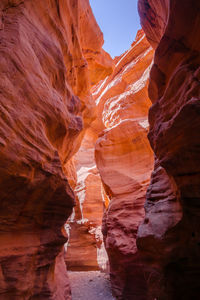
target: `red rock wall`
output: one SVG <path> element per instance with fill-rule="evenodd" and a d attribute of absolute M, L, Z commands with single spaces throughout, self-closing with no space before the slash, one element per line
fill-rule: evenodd
<path fill-rule="evenodd" d="M 105 245 L 109 257 L 111 281 L 113 292 L 117 299 L 138 299 L 143 287 L 143 271 L 140 267 L 140 263 L 136 243 L 136 236 L 139 223 L 144 219 L 144 205 L 146 189 L 149 183 L 150 174 L 153 168 L 153 155 L 147 137 L 148 125 L 147 116 L 150 103 L 147 91 L 148 77 L 153 55 L 153 50 L 146 39 L 143 32 L 139 31 L 137 35 L 136 40 L 128 51 L 115 59 L 115 67 L 112 75 L 99 83 L 93 90 L 93 95 L 96 99 L 99 115 L 102 116 L 102 122 L 106 128 L 99 136 L 95 149 L 95 153 L 96 161 L 106 193 L 110 203 L 104 214 L 103 225 L 103 230 Z"/>
<path fill-rule="evenodd" d="M 200 28 L 200 4 L 198 0 L 183 1 L 173 0 L 164 1 L 148 0 L 139 0 L 139 10 L 143 27 L 150 42 L 156 48 L 154 63 L 150 74 L 149 95 L 153 104 L 149 113 L 150 128 L 149 139 L 156 157 L 155 168 L 153 172 L 145 206 L 146 215 L 143 223 L 139 229 L 137 243 L 143 257 L 144 265 L 144 273 L 147 279 L 148 290 L 144 299 L 198 299 L 200 286 L 200 253 L 199 249 L 200 241 L 199 205 L 200 191 L 200 171 L 199 167 L 200 155 L 199 147 L 200 135 L 200 112 L 199 108 L 200 90 L 200 42 L 199 38 Z"/>
<path fill-rule="evenodd" d="M 53 0 L 37 1 L 1 0 L 0 5 L 0 116 L 0 265 L 0 299 L 70 299 L 70 294 L 65 265 L 62 254 L 63 245 L 66 241 L 66 237 L 62 228 L 71 212 L 74 205 L 74 194 L 64 173 L 69 174 L 69 183 L 73 183 L 73 171 L 68 162 L 78 148 L 82 137 L 81 130 L 91 122 L 91 115 L 93 104 L 89 90 L 92 76 L 92 65 L 96 63 L 109 72 L 111 66 L 109 60 L 105 58 L 101 60 L 103 39 L 102 34 L 92 14 L 88 0 Z M 82 123 L 81 111 L 84 119 Z"/>

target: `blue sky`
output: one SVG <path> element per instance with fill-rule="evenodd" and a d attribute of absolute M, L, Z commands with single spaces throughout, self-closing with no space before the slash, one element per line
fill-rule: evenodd
<path fill-rule="evenodd" d="M 129 48 L 131 44 L 135 38 L 137 31 L 141 27 L 137 10 L 137 0 L 89 0 L 94 14 L 99 25 L 104 35 L 104 40 L 105 42 L 103 47 L 112 57 L 120 55 Z"/>

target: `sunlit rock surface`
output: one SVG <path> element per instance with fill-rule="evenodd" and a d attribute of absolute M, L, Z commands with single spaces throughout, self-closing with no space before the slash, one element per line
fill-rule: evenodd
<path fill-rule="evenodd" d="M 169 0 L 164 1 L 148 0 L 139 0 L 139 10 L 142 24 L 148 39 L 156 49 L 154 63 L 150 75 L 149 95 L 153 103 L 149 115 L 150 128 L 149 139 L 156 156 L 155 168 L 152 174 L 151 183 L 148 189 L 147 200 L 145 205 L 146 215 L 143 223 L 139 229 L 137 243 L 143 255 L 144 269 L 147 284 L 146 299 L 199 299 L 200 281 L 200 224 L 199 220 L 200 180 L 200 171 L 199 167 L 200 155 L 199 145 L 200 137 L 200 108 L 199 104 L 200 96 L 200 42 L 199 38 L 200 26 L 200 2 L 196 0 L 187 1 Z"/>
<path fill-rule="evenodd" d="M 117 299 L 138 299 L 144 284 L 143 271 L 140 267 L 140 263 L 136 243 L 136 236 L 139 223 L 144 219 L 144 205 L 146 190 L 149 183 L 150 175 L 153 168 L 153 155 L 147 138 L 148 126 L 147 116 L 150 103 L 147 90 L 148 79 L 153 55 L 153 50 L 146 39 L 141 29 L 137 35 L 136 39 L 129 50 L 119 57 L 115 58 L 115 66 L 113 74 L 93 88 L 93 95 L 96 99 L 99 114 L 106 129 L 101 132 L 96 144 L 95 153 L 96 160 L 109 204 L 108 208 L 104 211 L 103 230 L 105 245 L 109 255 L 112 290 Z"/>
<path fill-rule="evenodd" d="M 66 241 L 66 235 L 62 228 L 74 205 L 74 194 L 71 187 L 76 181 L 73 169 L 73 163 L 69 161 L 79 147 L 82 138 L 81 129 L 87 127 L 91 121 L 94 106 L 90 93 L 90 88 L 93 75 L 92 66 L 98 64 L 105 74 L 109 74 L 112 63 L 108 55 L 102 52 L 103 36 L 92 14 L 88 0 L 77 1 L 65 0 L 35 1 L 1 0 L 0 5 L 0 111 L 0 258 L 0 299 L 60 299 L 70 299 L 70 293 L 66 271 L 62 253 L 63 245 Z M 70 177 L 68 181 L 64 172 Z M 97 75 L 101 78 L 101 71 Z"/>
<path fill-rule="evenodd" d="M 65 227 L 69 230 L 69 241 L 66 247 L 66 253 L 65 257 L 67 265 L 70 270 L 81 270 L 79 271 L 88 270 L 96 270 L 100 269 L 105 270 L 107 269 L 107 255 L 104 247 L 101 229 L 103 210 L 102 185 L 98 170 L 97 170 L 94 157 L 94 141 L 98 138 L 92 133 L 92 129 L 89 129 L 86 133 L 80 149 L 74 158 L 77 172 L 77 181 L 75 189 L 76 197 L 76 206 L 72 215 Z"/>

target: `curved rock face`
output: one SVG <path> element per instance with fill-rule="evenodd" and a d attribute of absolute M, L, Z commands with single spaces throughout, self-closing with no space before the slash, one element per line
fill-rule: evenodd
<path fill-rule="evenodd" d="M 199 38 L 200 24 L 200 4 L 198 0 L 186 1 L 173 0 L 169 1 L 139 0 L 139 9 L 143 27 L 150 42 L 156 47 L 154 63 L 150 75 L 149 94 L 153 103 L 149 115 L 150 126 L 149 139 L 156 156 L 155 169 L 153 173 L 147 195 L 147 200 L 145 205 L 146 215 L 145 220 L 139 229 L 137 243 L 143 255 L 146 267 L 144 271 L 148 284 L 148 299 L 198 299 L 200 286 L 200 256 L 199 245 L 200 227 L 199 218 L 200 178 L 199 162 L 200 158 L 199 144 L 200 138 L 199 104 L 200 94 L 200 85 L 199 81 L 200 75 L 200 42 Z M 154 12 L 149 18 L 149 11 Z M 159 37 L 155 41 L 155 36 Z"/>
<path fill-rule="evenodd" d="M 66 238 L 61 230 L 74 205 L 74 195 L 63 170 L 70 172 L 68 161 L 78 148 L 81 140 L 80 132 L 83 127 L 81 115 L 82 110 L 85 127 L 90 121 L 87 113 L 92 110 L 92 99 L 89 91 L 90 87 L 90 64 L 98 63 L 110 72 L 110 62 L 103 58 L 101 64 L 96 56 L 102 52 L 103 36 L 92 14 L 88 0 L 82 1 L 61 0 L 37 1 L 2 0 L 0 4 L 0 69 L 1 73 L 0 86 L 1 93 L 0 102 L 0 246 L 0 299 L 70 299 L 70 294 L 62 253 L 62 249 Z M 83 56 L 86 52 L 91 52 L 90 60 Z M 69 180 L 73 182 L 73 172 Z"/>
<path fill-rule="evenodd" d="M 99 110 L 102 114 L 103 123 L 106 128 L 100 135 L 96 143 L 95 154 L 97 166 L 99 170 L 106 194 L 110 202 L 108 207 L 104 214 L 103 229 L 105 244 L 109 257 L 112 288 L 115 296 L 119 299 L 140 299 L 141 289 L 143 289 L 143 271 L 140 266 L 138 251 L 136 244 L 136 236 L 139 223 L 144 219 L 144 205 L 146 190 L 149 183 L 150 174 L 153 168 L 153 155 L 147 137 L 148 124 L 147 117 L 150 101 L 148 98 L 147 87 L 149 72 L 153 54 L 153 50 L 146 39 L 143 32 L 139 31 L 137 35 L 136 40 L 128 51 L 115 59 L 115 66 L 113 74 L 98 84 L 93 91 Z"/>

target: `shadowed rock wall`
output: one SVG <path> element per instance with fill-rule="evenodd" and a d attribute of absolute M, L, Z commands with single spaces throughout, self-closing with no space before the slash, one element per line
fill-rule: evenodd
<path fill-rule="evenodd" d="M 149 93 L 150 98 L 153 103 L 149 113 L 150 130 L 149 139 L 156 157 L 150 185 L 148 189 L 145 207 L 146 214 L 143 224 L 139 227 L 137 243 L 144 260 L 144 273 L 147 279 L 148 292 L 145 297 L 149 299 L 198 299 L 200 286 L 200 245 L 199 201 L 200 195 L 200 172 L 199 168 L 200 154 L 199 146 L 200 138 L 200 112 L 199 108 L 200 90 L 200 42 L 199 38 L 200 28 L 200 4 L 198 0 L 186 1 L 171 0 L 166 1 L 146 0 L 139 0 L 139 9 L 142 25 L 148 39 L 155 49 L 155 57 L 153 66 L 150 74 Z"/>

